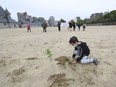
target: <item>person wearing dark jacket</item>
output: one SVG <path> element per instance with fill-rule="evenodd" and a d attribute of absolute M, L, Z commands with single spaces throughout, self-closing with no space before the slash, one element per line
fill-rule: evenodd
<path fill-rule="evenodd" d="M 58 30 L 61 31 L 61 23 L 59 21 L 57 25 L 58 26 Z"/>
<path fill-rule="evenodd" d="M 44 21 L 42 25 L 43 29 L 43 32 L 46 32 L 47 30 L 46 31 L 47 25 L 46 21 Z"/>
<path fill-rule="evenodd" d="M 69 42 L 73 47 L 74 45 L 74 51 L 72 56 L 73 60 L 72 63 L 74 64 L 78 62 L 80 62 L 84 64 L 90 63 L 94 63 L 96 66 L 98 63 L 98 62 L 96 58 L 90 58 L 88 57 L 90 53 L 90 50 L 86 43 L 81 41 L 78 41 L 77 37 L 74 36 L 70 38 Z"/>
<path fill-rule="evenodd" d="M 76 25 L 74 21 L 72 22 L 73 30 L 74 31 L 75 31 Z"/>
<path fill-rule="evenodd" d="M 87 24 L 83 24 L 83 31 L 85 31 L 86 25 Z"/>
<path fill-rule="evenodd" d="M 69 25 L 69 30 L 72 31 L 71 28 L 72 30 L 72 22 L 70 20 Z"/>

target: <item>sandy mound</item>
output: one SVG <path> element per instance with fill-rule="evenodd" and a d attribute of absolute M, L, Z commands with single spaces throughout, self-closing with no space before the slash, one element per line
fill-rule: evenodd
<path fill-rule="evenodd" d="M 23 81 L 24 75 L 25 70 L 24 67 L 20 67 L 22 68 L 16 69 L 12 72 L 7 75 L 8 79 L 9 77 L 9 82 L 14 82 L 12 83 L 19 82 Z"/>
<path fill-rule="evenodd" d="M 48 81 L 51 81 L 51 85 L 48 87 L 70 87 L 70 84 L 68 84 L 74 81 L 74 79 L 67 79 L 64 73 L 60 74 L 56 74 L 52 75 L 48 78 Z"/>
<path fill-rule="evenodd" d="M 57 58 L 54 58 L 56 59 L 54 60 L 59 62 L 56 64 L 63 66 L 67 65 L 66 64 L 66 63 L 70 64 L 70 58 L 66 56 L 61 56 Z"/>

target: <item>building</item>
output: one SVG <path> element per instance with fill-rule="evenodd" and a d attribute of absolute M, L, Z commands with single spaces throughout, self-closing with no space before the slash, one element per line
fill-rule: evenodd
<path fill-rule="evenodd" d="M 17 26 L 17 22 L 13 19 L 11 17 L 11 13 L 6 9 L 5 11 L 0 5 L 0 28 L 9 28 L 16 27 Z"/>
<path fill-rule="evenodd" d="M 54 16 L 50 16 L 49 20 L 48 21 L 49 26 L 55 26 L 55 20 Z"/>
<path fill-rule="evenodd" d="M 97 21 L 95 20 L 101 17 L 103 17 L 103 13 L 95 13 L 90 16 L 90 21 Z"/>
<path fill-rule="evenodd" d="M 33 17 L 27 14 L 27 12 L 21 13 L 18 12 L 17 14 L 18 18 L 18 21 L 21 26 L 23 24 L 25 27 L 25 24 L 30 23 L 32 27 L 33 26 L 41 26 L 41 25 L 45 19 L 42 17 L 37 18 L 39 17 Z"/>
<path fill-rule="evenodd" d="M 31 21 L 31 16 L 27 15 L 27 12 L 21 13 L 18 12 L 17 14 L 18 18 L 18 22 L 21 24 L 25 24 Z"/>

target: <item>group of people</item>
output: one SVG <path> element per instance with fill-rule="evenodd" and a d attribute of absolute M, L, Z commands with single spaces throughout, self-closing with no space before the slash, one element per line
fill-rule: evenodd
<path fill-rule="evenodd" d="M 68 30 L 72 31 L 72 27 L 73 28 L 73 32 L 74 30 L 75 32 L 76 24 L 74 21 L 70 21 L 69 24 Z"/>
<path fill-rule="evenodd" d="M 74 32 L 76 28 L 76 26 L 77 26 L 80 32 L 81 25 L 83 28 L 83 32 L 84 30 L 85 32 L 86 24 L 80 25 L 80 24 L 75 25 L 77 24 L 73 21 L 71 21 L 67 24 L 69 24 L 68 29 L 70 31 L 72 31 L 72 27 Z M 43 27 L 43 32 L 47 32 L 46 27 L 47 29 L 48 25 L 46 21 L 44 21 L 41 26 Z M 31 27 L 29 23 L 25 26 L 27 27 L 27 32 L 31 32 Z M 61 31 L 61 22 L 58 22 L 57 25 L 59 31 Z"/>
<path fill-rule="evenodd" d="M 48 26 L 46 21 L 44 21 L 41 26 L 43 27 L 43 32 L 47 32 L 46 27 L 47 29 L 47 25 Z M 31 32 L 31 26 L 29 22 L 26 26 L 27 30 L 27 32 Z"/>
<path fill-rule="evenodd" d="M 87 24 L 79 25 L 81 24 L 77 24 L 73 21 L 71 21 L 67 24 L 69 25 L 68 28 L 69 31 L 72 31 L 72 27 L 74 32 L 76 28 L 76 26 L 77 26 L 80 32 L 81 25 L 83 27 L 83 31 L 85 31 L 86 25 Z M 59 31 L 61 31 L 61 22 L 58 22 L 57 26 Z"/>
<path fill-rule="evenodd" d="M 80 25 L 82 24 L 77 24 L 73 21 L 70 21 L 69 24 L 68 30 L 72 31 L 72 27 L 74 32 L 77 25 L 79 32 L 82 25 L 83 28 L 83 32 L 84 30 L 85 32 L 86 24 Z"/>

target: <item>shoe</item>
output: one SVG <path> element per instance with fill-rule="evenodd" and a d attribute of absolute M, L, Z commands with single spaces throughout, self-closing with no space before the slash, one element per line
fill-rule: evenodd
<path fill-rule="evenodd" d="M 94 57 L 93 63 L 96 65 L 98 65 L 98 60 L 95 58 Z"/>

